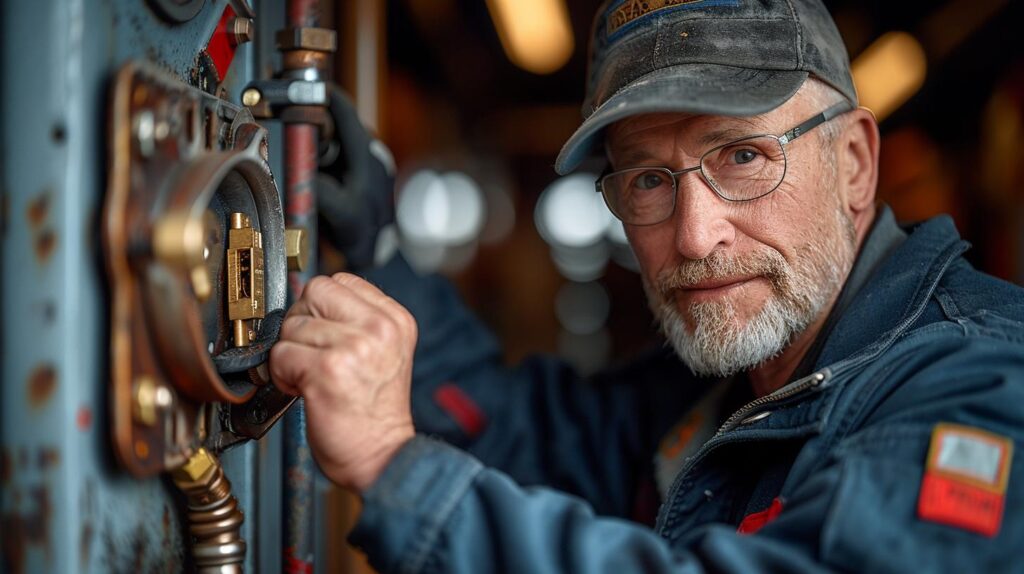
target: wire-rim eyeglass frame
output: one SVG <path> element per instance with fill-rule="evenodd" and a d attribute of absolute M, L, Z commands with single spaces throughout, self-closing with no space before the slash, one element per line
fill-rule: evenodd
<path fill-rule="evenodd" d="M 649 166 L 641 166 L 602 174 L 595 183 L 596 192 L 601 193 L 612 214 L 627 224 L 642 226 L 658 224 L 670 218 L 675 211 L 676 197 L 678 193 L 678 176 L 698 170 L 702 178 L 722 200 L 734 203 L 742 203 L 762 198 L 776 190 L 783 183 L 788 167 L 788 159 L 785 149 L 786 145 L 818 126 L 840 115 L 856 109 L 849 101 L 843 100 L 806 120 L 780 135 L 765 134 L 752 134 L 714 147 L 703 153 L 697 165 L 676 171 L 665 167 Z M 766 137 L 776 140 L 782 152 L 783 169 L 774 186 L 754 197 L 737 199 L 726 196 L 713 178 L 706 173 L 704 166 L 705 158 L 715 152 L 743 142 Z M 670 209 L 660 219 L 639 223 L 629 221 L 617 212 L 606 183 L 616 176 L 636 171 L 657 171 L 670 177 L 672 184 L 672 200 Z"/>

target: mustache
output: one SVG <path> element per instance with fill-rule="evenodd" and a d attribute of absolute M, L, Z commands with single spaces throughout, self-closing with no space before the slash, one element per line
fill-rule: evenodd
<path fill-rule="evenodd" d="M 773 287 L 777 289 L 781 287 L 789 273 L 789 265 L 779 252 L 772 250 L 761 250 L 745 256 L 731 256 L 721 251 L 712 252 L 707 258 L 686 261 L 674 268 L 663 271 L 656 279 L 655 289 L 663 296 L 677 289 L 688 288 L 702 281 L 738 277 L 761 276 L 769 280 Z"/>

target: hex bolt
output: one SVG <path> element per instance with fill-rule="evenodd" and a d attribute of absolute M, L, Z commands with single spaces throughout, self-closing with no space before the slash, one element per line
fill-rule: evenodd
<path fill-rule="evenodd" d="M 133 414 L 136 421 L 147 426 L 154 426 L 157 422 L 159 413 L 165 411 L 173 406 L 174 396 L 170 389 L 149 376 L 144 375 L 137 378 L 134 384 L 133 403 Z"/>
<path fill-rule="evenodd" d="M 252 18 L 238 17 L 234 17 L 228 23 L 227 30 L 229 41 L 232 46 L 237 46 L 251 41 L 254 33 L 254 27 Z"/>
<path fill-rule="evenodd" d="M 303 228 L 291 228 L 285 230 L 285 248 L 288 267 L 289 271 L 302 271 L 306 266 L 308 259 L 308 240 L 306 232 Z"/>

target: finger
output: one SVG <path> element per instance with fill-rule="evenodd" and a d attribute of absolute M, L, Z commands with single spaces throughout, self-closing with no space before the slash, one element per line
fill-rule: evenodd
<path fill-rule="evenodd" d="M 340 321 L 360 322 L 367 317 L 378 312 L 378 308 L 349 288 L 325 276 L 317 276 L 307 283 L 299 300 L 293 306 L 294 311 L 290 311 L 288 315 L 307 315 L 312 317 L 332 319 Z"/>
<path fill-rule="evenodd" d="M 305 316 L 288 317 L 281 326 L 281 340 L 297 343 L 315 348 L 329 348 L 341 346 L 347 341 L 360 334 L 359 329 L 349 324 L 327 319 Z"/>
<path fill-rule="evenodd" d="M 320 350 L 296 342 L 282 340 L 273 346 L 270 353 L 269 366 L 272 382 L 278 389 L 287 394 L 294 395 L 302 395 L 309 382 L 310 369 L 315 367 Z"/>
<path fill-rule="evenodd" d="M 331 277 L 334 281 L 348 288 L 369 303 L 378 307 L 386 311 L 391 315 L 398 313 L 408 313 L 406 309 L 399 303 L 378 288 L 361 277 L 348 273 L 336 273 Z"/>

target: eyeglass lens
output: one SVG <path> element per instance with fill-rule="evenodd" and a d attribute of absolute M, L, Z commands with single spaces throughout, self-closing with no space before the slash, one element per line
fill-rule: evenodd
<path fill-rule="evenodd" d="M 781 183 L 786 171 L 786 157 L 782 145 L 777 138 L 770 136 L 756 136 L 736 141 L 711 149 L 702 156 L 700 164 L 701 173 L 719 196 L 729 201 L 747 201 L 761 197 L 771 192 Z M 657 223 L 669 217 L 674 209 L 676 193 L 676 175 L 667 168 L 631 168 L 609 174 L 602 179 L 602 190 L 611 211 L 626 223 L 643 225 Z"/>

